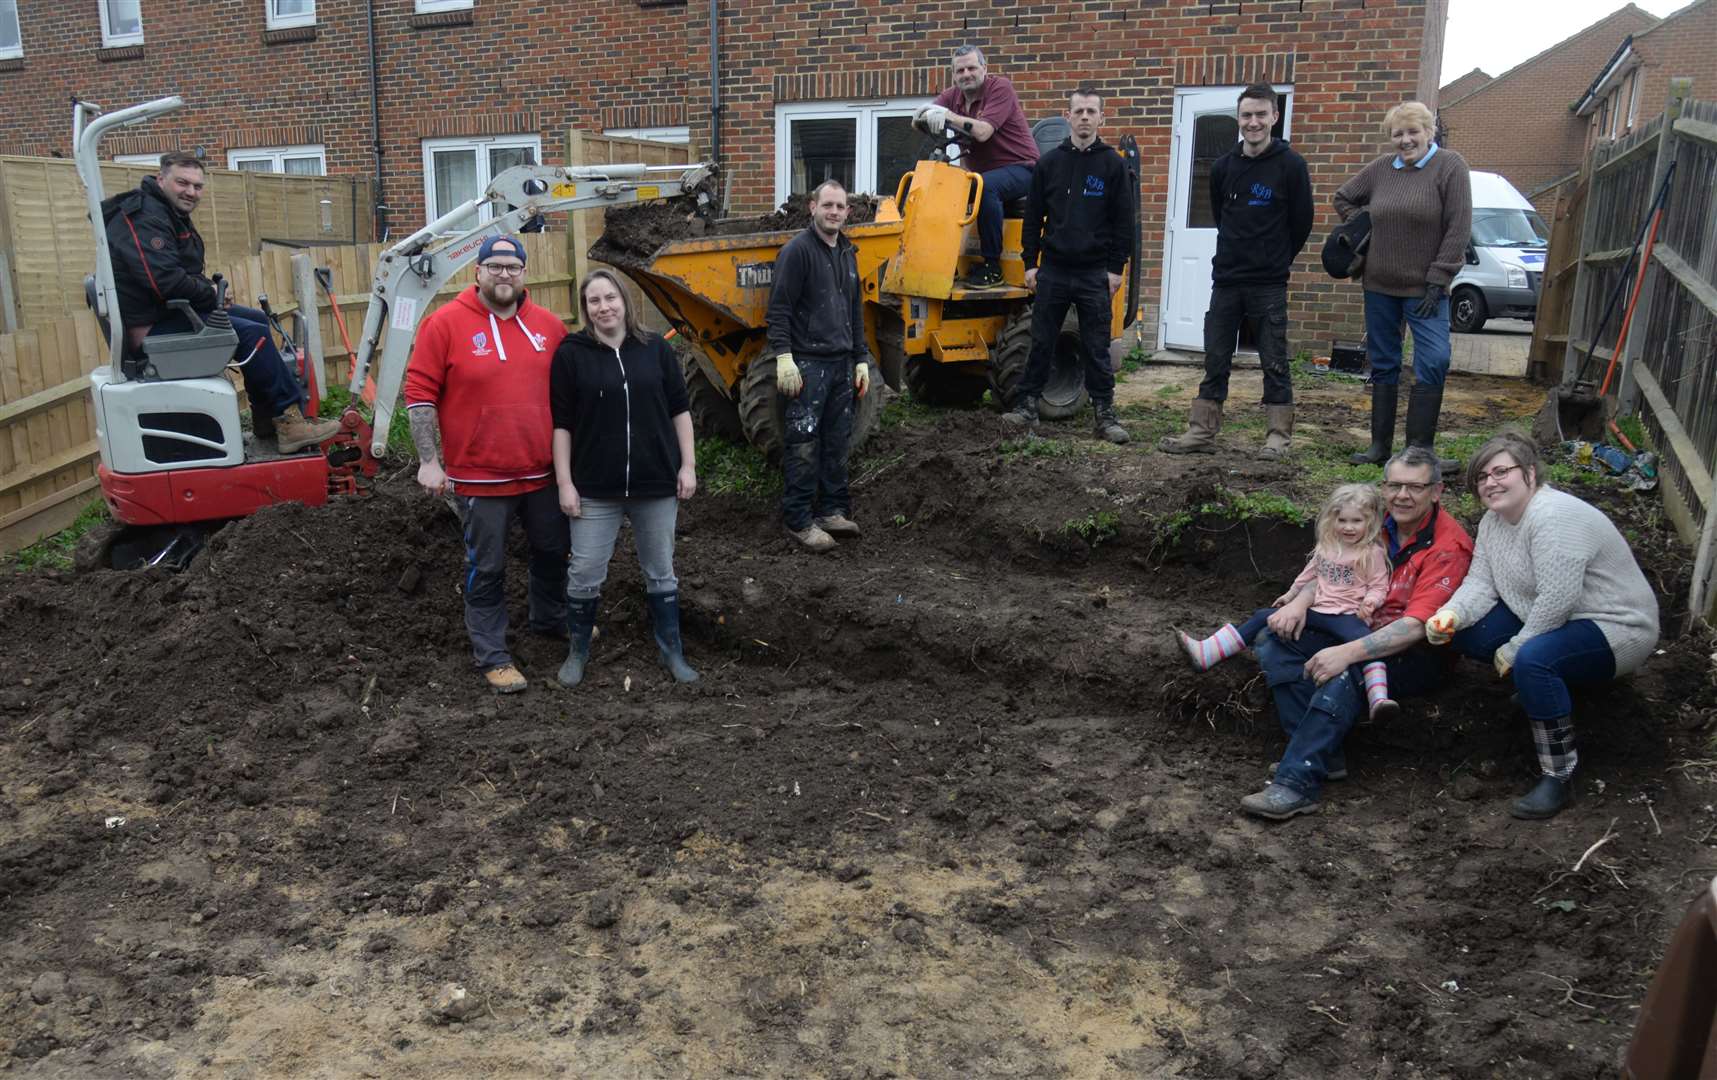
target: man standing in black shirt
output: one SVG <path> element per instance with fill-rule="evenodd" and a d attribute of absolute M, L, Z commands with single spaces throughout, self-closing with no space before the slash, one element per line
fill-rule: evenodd
<path fill-rule="evenodd" d="M 1032 352 L 1005 424 L 1029 431 L 1038 420 L 1038 398 L 1049 377 L 1056 343 L 1069 307 L 1077 308 L 1085 362 L 1085 381 L 1095 415 L 1095 435 L 1118 445 L 1130 439 L 1113 412 L 1114 377 L 1109 358 L 1112 295 L 1120 288 L 1133 233 L 1134 195 L 1123 159 L 1096 135 L 1102 120 L 1102 96 L 1097 88 L 1084 84 L 1071 94 L 1067 117 L 1073 134 L 1040 158 L 1034 170 L 1021 234 L 1026 287 L 1033 290 Z"/>
<path fill-rule="evenodd" d="M 1278 116 L 1277 94 L 1269 84 L 1247 86 L 1238 100 L 1239 144 L 1213 164 L 1209 182 L 1212 212 L 1218 232 L 1216 254 L 1212 264 L 1212 298 L 1205 319 L 1205 375 L 1193 404 L 1187 433 L 1162 439 L 1159 448 L 1170 453 L 1214 453 L 1240 325 L 1245 317 L 1254 319 L 1263 374 L 1267 435 L 1262 452 L 1265 457 L 1282 458 L 1290 446 L 1294 412 L 1287 346 L 1287 285 L 1292 266 L 1311 231 L 1313 213 L 1309 176 L 1305 160 L 1272 132 Z"/>
<path fill-rule="evenodd" d="M 869 392 L 871 358 L 864 330 L 861 289 L 854 244 L 840 232 L 849 214 L 849 197 L 840 181 L 825 180 L 810 195 L 812 225 L 786 244 L 777 258 L 766 319 L 769 349 L 776 354 L 776 387 L 786 398 L 783 435 L 784 491 L 782 505 L 787 530 L 803 546 L 816 553 L 834 549 L 837 539 L 857 539 L 861 529 L 849 516 L 848 461 L 855 399 Z"/>

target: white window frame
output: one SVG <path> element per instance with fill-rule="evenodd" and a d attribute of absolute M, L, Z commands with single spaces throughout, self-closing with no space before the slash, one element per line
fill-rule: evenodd
<path fill-rule="evenodd" d="M 689 125 L 669 125 L 667 126 L 620 128 L 610 128 L 603 131 L 603 136 L 646 140 L 684 145 L 690 142 Z"/>
<path fill-rule="evenodd" d="M 474 0 L 414 0 L 414 12 L 419 14 L 455 10 L 468 10 L 474 8 Z"/>
<path fill-rule="evenodd" d="M 1637 121 L 1642 88 L 1644 71 L 1643 66 L 1635 69 L 1632 75 L 1632 84 L 1631 97 L 1629 106 L 1627 127 L 1631 131 Z"/>
<path fill-rule="evenodd" d="M 15 0 L 12 6 L 12 15 L 13 29 L 18 39 L 18 45 L 12 46 L 0 47 L 0 60 L 21 58 L 24 54 L 22 45 L 21 18 L 18 13 Z"/>
<path fill-rule="evenodd" d="M 775 111 L 775 200 L 778 205 L 791 197 L 791 154 L 790 121 L 809 119 L 856 119 L 856 124 L 854 192 L 893 196 L 894 192 L 875 192 L 876 174 L 875 119 L 887 116 L 911 116 L 920 108 L 933 102 L 934 97 L 903 97 L 890 99 L 860 99 L 849 101 L 803 102 L 777 105 Z"/>
<path fill-rule="evenodd" d="M 436 151 L 471 149 L 478 151 L 476 155 L 478 165 L 477 190 L 480 194 L 494 178 L 489 173 L 489 149 L 531 149 L 538 165 L 544 162 L 540 135 L 447 137 L 423 139 L 421 147 L 425 202 L 425 223 L 436 221 L 435 207 L 436 203 L 434 157 Z M 479 213 L 479 223 L 488 221 L 493 215 L 489 206 L 483 206 Z"/>
<path fill-rule="evenodd" d="M 97 0 L 102 44 L 103 48 L 115 48 L 143 44 L 144 38 L 142 15 L 142 5 L 139 1 L 139 30 L 133 34 L 117 34 L 110 32 L 109 21 L 109 0 Z"/>
<path fill-rule="evenodd" d="M 228 149 L 227 169 L 238 170 L 243 162 L 269 161 L 272 167 L 267 171 L 276 174 L 288 175 L 285 166 L 285 159 L 314 157 L 317 161 L 319 171 L 313 175 L 327 176 L 326 147 L 320 143 L 289 146 Z"/>
<path fill-rule="evenodd" d="M 315 25 L 317 20 L 314 1 L 312 0 L 310 12 L 304 14 L 280 15 L 276 14 L 276 0 L 263 0 L 265 8 L 265 17 L 266 29 L 273 30 L 310 26 Z"/>

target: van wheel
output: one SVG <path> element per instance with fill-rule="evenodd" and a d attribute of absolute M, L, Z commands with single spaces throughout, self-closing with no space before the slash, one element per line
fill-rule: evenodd
<path fill-rule="evenodd" d="M 1463 287 L 1455 291 L 1451 299 L 1451 331 L 1459 333 L 1476 333 L 1484 326 L 1488 315 L 1483 295 L 1477 290 L 1470 287 Z"/>

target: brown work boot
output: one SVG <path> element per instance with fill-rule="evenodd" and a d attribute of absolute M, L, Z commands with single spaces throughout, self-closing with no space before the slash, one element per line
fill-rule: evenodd
<path fill-rule="evenodd" d="M 838 513 L 830 515 L 818 517 L 814 519 L 813 525 L 836 539 L 855 539 L 861 536 L 861 530 L 858 525 L 843 514 Z"/>
<path fill-rule="evenodd" d="M 521 692 L 527 688 L 527 681 L 517 667 L 510 663 L 483 672 L 484 678 L 489 687 L 499 694 L 509 694 Z"/>
<path fill-rule="evenodd" d="M 338 420 L 311 420 L 305 417 L 299 407 L 295 403 L 273 420 L 279 452 L 284 454 L 294 452 L 305 447 L 321 443 L 339 432 L 341 425 Z"/>
<path fill-rule="evenodd" d="M 788 529 L 790 535 L 802 545 L 809 550 L 816 553 L 822 553 L 832 550 L 837 546 L 837 542 L 832 536 L 814 523 L 805 529 L 801 530 Z"/>
<path fill-rule="evenodd" d="M 1222 403 L 1197 397 L 1192 403 L 1188 429 L 1183 435 L 1164 437 L 1159 443 L 1159 449 L 1170 454 L 1213 453 L 1215 449 L 1215 437 L 1220 429 L 1222 416 Z"/>
<path fill-rule="evenodd" d="M 1267 436 L 1261 452 L 1262 457 L 1277 459 L 1286 457 L 1290 447 L 1294 421 L 1294 406 L 1290 404 L 1266 404 Z"/>

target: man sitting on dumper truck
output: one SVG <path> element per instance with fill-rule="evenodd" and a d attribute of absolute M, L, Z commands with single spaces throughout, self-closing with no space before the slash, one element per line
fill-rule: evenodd
<path fill-rule="evenodd" d="M 190 218 L 205 193 L 205 166 L 193 153 L 175 151 L 162 155 L 158 175 L 145 177 L 138 188 L 109 197 L 101 204 L 128 351 L 138 349 L 149 335 L 192 333 L 192 319 L 168 302 L 183 299 L 200 318 L 214 311 L 221 292 L 205 274 L 204 243 Z M 340 431 L 339 420 L 310 420 L 302 412 L 308 397 L 274 345 L 266 313 L 229 303 L 225 309 L 239 342 L 235 351 L 260 437 L 272 430 L 280 453 L 287 454 L 322 443 Z"/>
<path fill-rule="evenodd" d="M 1011 81 L 1002 76 L 989 76 L 983 52 L 970 43 L 956 48 L 952 61 L 953 85 L 915 115 L 914 126 L 935 136 L 950 129 L 966 137 L 960 162 L 968 171 L 980 173 L 984 186 L 977 217 L 982 262 L 961 283 L 977 290 L 1003 284 L 1001 267 L 1004 203 L 1026 196 L 1039 151 Z"/>

